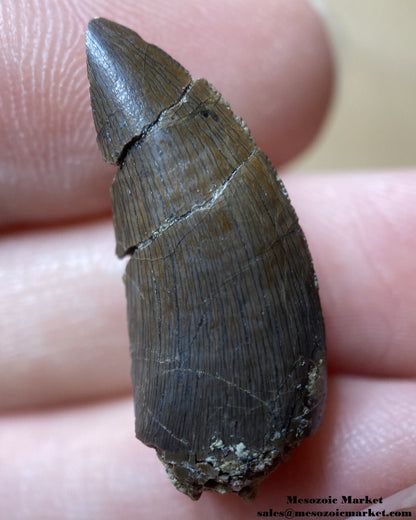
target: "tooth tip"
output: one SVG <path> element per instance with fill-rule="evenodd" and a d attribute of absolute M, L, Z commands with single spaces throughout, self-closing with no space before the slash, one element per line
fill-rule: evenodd
<path fill-rule="evenodd" d="M 127 28 L 104 18 L 94 18 L 89 22 L 86 34 L 86 48 L 88 76 L 90 81 L 91 100 L 98 139 L 105 160 L 116 164 L 124 146 L 141 133 L 143 128 L 153 123 L 164 108 L 173 104 L 180 98 L 191 79 L 187 71 L 163 51 L 152 45 L 146 43 L 138 34 Z M 106 136 L 112 137 L 109 141 Z"/>
<path fill-rule="evenodd" d="M 116 23 L 111 21 L 104 18 L 97 17 L 90 20 L 87 27 L 86 35 L 87 45 L 87 50 L 89 45 L 93 41 L 102 43 L 107 42 L 116 37 L 120 34 L 122 26 Z"/>
<path fill-rule="evenodd" d="M 105 26 L 105 19 L 96 17 L 90 20 L 87 27 L 87 37 L 97 33 L 97 32 Z"/>
<path fill-rule="evenodd" d="M 91 31 L 97 29 L 105 27 L 109 27 L 112 25 L 118 25 L 109 20 L 101 17 L 95 17 L 90 20 L 88 24 L 87 31 Z"/>

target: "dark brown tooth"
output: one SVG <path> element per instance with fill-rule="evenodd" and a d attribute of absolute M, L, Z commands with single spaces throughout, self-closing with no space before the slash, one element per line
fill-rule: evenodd
<path fill-rule="evenodd" d="M 288 456 L 288 452 L 320 427 L 326 397 L 326 361 L 324 328 L 316 278 L 306 240 L 282 182 L 265 154 L 259 150 L 243 122 L 234 115 L 217 90 L 204 80 L 193 81 L 183 67 L 157 47 L 148 44 L 132 31 L 102 18 L 91 20 L 87 32 L 87 58 L 93 114 L 100 148 L 105 160 L 120 165 L 112 186 L 113 212 L 118 255 L 131 254 L 125 275 L 137 438 L 155 449 L 175 487 L 196 500 L 205 489 L 236 493 L 246 500 L 253 500 L 260 482 Z"/>

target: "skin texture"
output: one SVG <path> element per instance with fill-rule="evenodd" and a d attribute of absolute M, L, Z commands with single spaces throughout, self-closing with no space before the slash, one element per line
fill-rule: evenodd
<path fill-rule="evenodd" d="M 328 403 L 322 428 L 293 453 L 291 459 L 262 484 L 255 504 L 246 505 L 237 497 L 206 493 L 197 504 L 173 489 L 153 451 L 135 440 L 129 369 L 124 290 L 121 277 L 125 265 L 115 257 L 109 191 L 114 169 L 101 162 L 89 107 L 84 48 L 84 32 L 89 18 L 100 15 L 129 26 L 185 63 L 194 77 L 205 76 L 219 88 L 236 113 L 244 117 L 256 140 L 277 166 L 295 156 L 312 140 L 323 119 L 330 98 L 333 76 L 331 53 L 321 20 L 304 1 L 284 0 L 253 3 L 205 2 L 125 2 L 116 10 L 113 2 L 3 1 L 0 7 L 2 32 L 0 88 L 1 117 L 0 134 L 0 332 L 0 510 L 7 519 L 132 518 L 254 518 L 257 511 L 285 509 L 287 495 L 319 497 L 348 495 L 386 497 L 416 483 L 416 348 L 416 293 L 413 282 L 416 251 L 416 179 L 414 171 L 296 174 L 282 175 L 308 240 L 320 284 L 327 335 L 329 370 Z"/>

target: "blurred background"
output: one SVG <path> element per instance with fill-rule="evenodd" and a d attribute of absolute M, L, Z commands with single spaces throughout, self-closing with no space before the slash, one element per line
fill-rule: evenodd
<path fill-rule="evenodd" d="M 288 169 L 305 170 L 353 169 L 404 167 L 416 166 L 416 0 L 309 0 L 325 15 L 336 48 L 338 67 L 337 85 L 332 109 L 316 142 L 297 160 L 289 165 Z"/>

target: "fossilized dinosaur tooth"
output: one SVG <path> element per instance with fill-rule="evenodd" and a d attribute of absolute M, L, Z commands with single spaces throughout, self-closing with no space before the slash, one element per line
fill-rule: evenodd
<path fill-rule="evenodd" d="M 253 499 L 260 481 L 287 457 L 288 452 L 319 427 L 325 403 L 326 369 L 324 328 L 316 278 L 307 244 L 285 189 L 268 158 L 257 147 L 246 128 L 215 89 L 203 79 L 193 81 L 187 71 L 163 51 L 147 43 L 131 30 L 104 19 L 92 19 L 87 30 L 87 61 L 93 111 L 98 143 L 105 159 L 120 166 L 111 188 L 118 256 L 131 255 L 125 274 L 137 437 L 156 450 L 176 488 L 197 500 L 204 489 L 237 493 L 247 500 Z"/>

